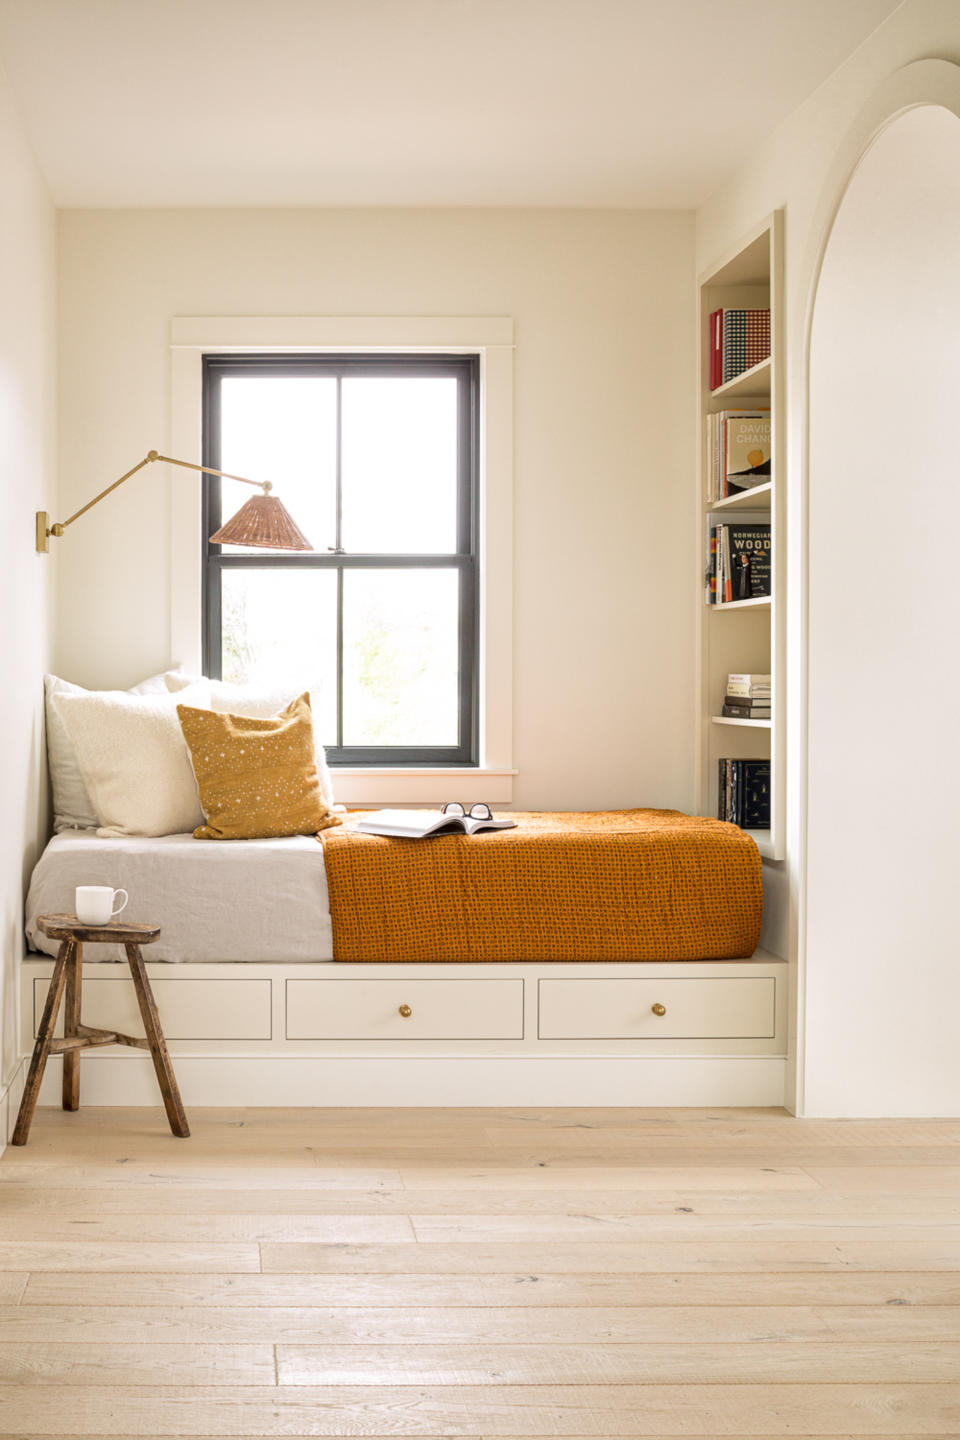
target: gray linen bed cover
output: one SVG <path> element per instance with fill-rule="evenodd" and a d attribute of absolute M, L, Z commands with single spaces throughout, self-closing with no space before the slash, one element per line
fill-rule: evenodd
<path fill-rule="evenodd" d="M 45 913 L 73 913 L 76 885 L 101 884 L 127 889 L 130 899 L 122 918 L 161 925 L 161 937 L 144 951 L 146 960 L 173 962 L 287 962 L 332 960 L 332 934 L 323 848 L 312 836 L 246 841 L 199 841 L 188 835 L 111 838 L 80 830 L 61 832 L 50 841 L 33 871 L 26 904 L 26 933 L 30 949 L 53 956 L 59 945 L 36 930 L 36 917 Z M 122 960 L 123 954 L 118 946 L 85 945 L 85 958 L 94 961 Z"/>

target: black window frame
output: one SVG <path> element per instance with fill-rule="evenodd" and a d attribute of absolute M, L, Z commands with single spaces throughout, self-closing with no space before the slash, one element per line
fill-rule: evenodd
<path fill-rule="evenodd" d="M 479 456 L 480 358 L 478 354 L 243 354 L 203 354 L 203 464 L 220 469 L 220 385 L 223 378 L 239 374 L 255 376 L 332 376 L 337 378 L 337 509 L 334 551 L 234 554 L 209 540 L 227 517 L 221 517 L 221 481 L 216 475 L 203 476 L 202 513 L 202 649 L 204 674 L 218 680 L 222 675 L 222 575 L 227 569 L 252 568 L 333 569 L 337 574 L 337 743 L 326 747 L 328 762 L 334 766 L 477 766 L 479 762 Z M 454 376 L 458 381 L 457 458 L 457 551 L 447 554 L 428 554 L 346 552 L 341 547 L 341 485 L 340 426 L 342 379 L 348 376 L 384 377 L 400 373 L 412 377 Z M 458 742 L 455 746 L 343 746 L 343 578 L 346 570 L 359 568 L 398 569 L 457 569 L 459 576 L 458 650 L 459 655 Z M 278 482 L 277 493 L 283 499 L 283 486 Z"/>

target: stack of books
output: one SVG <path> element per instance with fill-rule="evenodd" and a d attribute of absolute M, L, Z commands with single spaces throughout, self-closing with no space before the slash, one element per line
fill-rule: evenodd
<path fill-rule="evenodd" d="M 771 595 L 771 527 L 769 523 L 743 520 L 732 523 L 713 524 L 708 516 L 705 594 L 706 604 L 722 604 Z"/>
<path fill-rule="evenodd" d="M 723 716 L 731 718 L 763 720 L 771 720 L 771 678 L 769 674 L 729 674 L 722 711 Z"/>
<path fill-rule="evenodd" d="M 718 818 L 748 830 L 770 830 L 770 761 L 765 759 L 720 759 L 719 767 Z"/>
<path fill-rule="evenodd" d="M 727 409 L 707 416 L 706 499 L 711 503 L 752 489 L 771 481 L 771 423 L 769 407 L 757 407 L 752 409 Z"/>
<path fill-rule="evenodd" d="M 710 389 L 714 390 L 770 356 L 770 309 L 730 309 L 720 308 L 709 316 Z"/>

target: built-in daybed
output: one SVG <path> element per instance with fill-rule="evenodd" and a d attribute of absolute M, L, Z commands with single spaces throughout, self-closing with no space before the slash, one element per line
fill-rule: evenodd
<path fill-rule="evenodd" d="M 129 917 L 162 925 L 148 966 L 187 1104 L 777 1104 L 782 1102 L 785 1043 L 785 965 L 756 949 L 761 911 L 760 864 L 753 842 L 729 826 L 668 812 L 622 812 L 612 816 L 531 816 L 501 835 L 400 842 L 350 834 L 350 825 L 313 837 L 214 843 L 179 834 L 151 839 L 66 831 L 53 838 L 34 871 L 27 900 L 28 954 L 23 964 L 22 1046 L 29 1051 L 51 969 L 51 944 L 35 927 L 39 913 L 70 911 L 77 883 L 108 883 L 130 891 Z M 87 1057 L 82 1084 L 88 1104 L 153 1104 L 152 1074 L 138 1051 L 105 1049 Z M 105 1026 L 137 1030 L 135 1003 L 108 947 L 89 946 L 84 967 L 85 1011 Z M 42 1099 L 56 1104 L 57 1075 L 51 1073 Z"/>

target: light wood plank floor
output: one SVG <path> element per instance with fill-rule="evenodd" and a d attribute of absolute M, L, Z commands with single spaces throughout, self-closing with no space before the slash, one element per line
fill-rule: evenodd
<path fill-rule="evenodd" d="M 960 1122 L 801 1122 L 780 1111 L 620 1110 L 192 1110 L 193 1139 L 173 1140 L 160 1110 L 39 1110 L 28 1146 L 0 1158 L 0 1437 L 471 1437 L 476 1440 L 576 1437 L 960 1437 Z"/>

